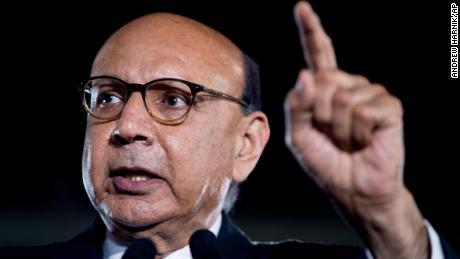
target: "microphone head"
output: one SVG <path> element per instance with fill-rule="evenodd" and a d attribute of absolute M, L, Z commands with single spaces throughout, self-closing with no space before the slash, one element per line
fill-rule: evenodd
<path fill-rule="evenodd" d="M 220 258 L 219 245 L 216 236 L 212 232 L 208 230 L 203 229 L 197 231 L 193 233 L 190 239 L 189 245 L 190 247 L 191 253 L 194 259 L 215 259 Z"/>
<path fill-rule="evenodd" d="M 122 259 L 154 259 L 156 254 L 156 249 L 152 241 L 148 239 L 144 238 L 140 239 L 137 239 L 133 241 L 126 251 L 122 257 Z"/>

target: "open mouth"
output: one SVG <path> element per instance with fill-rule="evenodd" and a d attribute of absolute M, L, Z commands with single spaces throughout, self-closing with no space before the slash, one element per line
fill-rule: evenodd
<path fill-rule="evenodd" d="M 127 179 L 134 182 L 138 182 L 148 180 L 154 178 L 160 178 L 149 172 L 141 170 L 135 170 L 119 169 L 121 170 L 116 170 L 111 172 L 110 176 L 113 177 L 117 177 L 117 176 L 126 178 Z"/>
<path fill-rule="evenodd" d="M 120 168 L 110 172 L 110 177 L 112 178 L 115 189 L 120 193 L 127 194 L 145 194 L 154 187 L 153 186 L 164 180 L 153 172 L 140 169 L 134 169 Z"/>

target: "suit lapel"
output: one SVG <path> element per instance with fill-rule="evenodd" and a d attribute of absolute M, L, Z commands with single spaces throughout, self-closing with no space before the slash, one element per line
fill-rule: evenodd
<path fill-rule="evenodd" d="M 105 236 L 105 231 L 106 229 L 101 219 L 98 217 L 88 229 L 84 232 L 72 239 L 68 241 L 63 243 L 61 247 L 56 251 L 52 257 L 53 258 L 79 259 L 83 258 L 88 259 L 102 259 L 103 256 L 102 251 L 102 246 Z"/>
<path fill-rule="evenodd" d="M 267 258 L 266 256 L 260 253 L 244 234 L 241 230 L 239 230 L 226 213 L 223 213 L 221 229 L 220 230 L 217 238 L 220 246 L 222 257 L 224 259 L 236 259 L 259 258 Z"/>

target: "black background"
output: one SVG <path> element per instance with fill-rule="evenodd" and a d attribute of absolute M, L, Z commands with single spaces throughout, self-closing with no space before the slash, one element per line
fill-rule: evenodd
<path fill-rule="evenodd" d="M 0 199 L 0 245 L 33 244 L 66 239 L 85 228 L 95 215 L 83 189 L 80 174 L 80 162 L 86 116 L 81 106 L 78 93 L 73 86 L 80 80 L 87 78 L 92 60 L 98 48 L 111 33 L 126 22 L 143 14 L 155 11 L 173 11 L 188 15 L 224 33 L 260 64 L 263 89 L 263 106 L 270 119 L 272 134 L 271 139 L 257 168 L 243 186 L 240 198 L 234 210 L 236 221 L 255 239 L 276 239 L 295 237 L 307 240 L 346 243 L 360 243 L 354 233 L 338 220 L 327 200 L 309 178 L 299 169 L 283 143 L 284 128 L 282 106 L 284 96 L 294 83 L 299 70 L 304 64 L 292 13 L 293 1 L 266 1 L 248 3 L 243 1 L 138 1 L 125 2 L 103 1 L 88 3 L 80 1 L 63 1 L 54 4 L 21 2 L 18 7 L 3 9 L 2 35 L 3 65 L 1 96 L 2 112 L 2 157 Z M 405 110 L 405 127 L 406 155 L 405 182 L 414 195 L 421 210 L 430 223 L 459 250 L 460 244 L 458 170 L 459 150 L 458 103 L 459 81 L 451 79 L 449 57 L 450 3 L 439 1 L 429 4 L 380 1 L 364 3 L 337 1 L 311 1 L 335 45 L 339 66 L 346 71 L 365 75 L 372 81 L 381 83 L 402 100 Z"/>

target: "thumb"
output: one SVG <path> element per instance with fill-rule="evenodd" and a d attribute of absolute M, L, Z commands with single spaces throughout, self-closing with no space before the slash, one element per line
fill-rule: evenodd
<path fill-rule="evenodd" d="M 292 137 L 298 134 L 295 133 L 312 128 L 313 109 L 315 94 L 315 84 L 312 71 L 307 69 L 302 69 L 299 74 L 295 86 L 288 93 L 285 99 L 284 106 L 285 120 L 286 130 L 285 141 L 289 147 L 292 143 Z"/>
<path fill-rule="evenodd" d="M 305 127 L 305 123 L 312 119 L 312 111 L 314 103 L 315 95 L 315 84 L 312 71 L 307 69 L 302 69 L 299 73 L 296 84 L 295 84 L 294 88 L 289 91 L 286 97 L 284 105 L 285 115 L 287 120 L 286 123 L 288 125 L 293 125 L 302 124 L 298 126 Z"/>
<path fill-rule="evenodd" d="M 317 91 L 314 76 L 311 70 L 304 69 L 300 71 L 295 87 L 289 91 L 284 104 L 286 132 L 285 133 L 285 142 L 287 146 L 301 166 L 321 187 L 325 182 L 317 172 L 324 173 L 324 170 L 320 169 L 325 167 L 324 161 L 325 157 L 329 157 L 333 155 L 337 155 L 336 149 L 334 145 L 325 134 L 316 129 L 313 123 L 314 118 L 313 109 Z M 325 177 L 330 179 L 330 175 Z"/>

